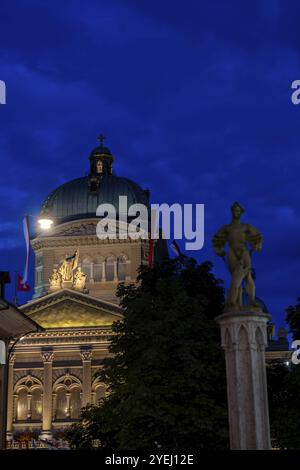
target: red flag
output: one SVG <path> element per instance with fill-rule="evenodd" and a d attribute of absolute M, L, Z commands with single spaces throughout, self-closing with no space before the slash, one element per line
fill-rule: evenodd
<path fill-rule="evenodd" d="M 154 240 L 151 238 L 150 237 L 149 244 L 149 248 L 148 261 L 148 265 L 151 269 L 153 262 L 153 254 Z"/>
<path fill-rule="evenodd" d="M 28 284 L 24 283 L 23 278 L 21 275 L 17 274 L 17 291 L 26 292 L 30 291 L 31 289 L 31 288 Z"/>

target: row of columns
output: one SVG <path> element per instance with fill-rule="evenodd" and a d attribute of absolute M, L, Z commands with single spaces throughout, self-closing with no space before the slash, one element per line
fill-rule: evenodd
<path fill-rule="evenodd" d="M 43 351 L 41 355 L 42 357 L 44 369 L 43 372 L 43 383 L 44 389 L 42 397 L 42 438 L 52 438 L 52 420 L 54 415 L 56 403 L 56 394 L 52 394 L 53 372 L 53 365 L 54 353 L 51 351 Z M 85 406 L 93 401 L 91 388 L 92 376 L 91 366 L 92 356 L 92 350 L 82 350 L 81 354 L 83 366 L 82 395 L 82 406 Z M 15 355 L 12 355 L 9 363 L 8 390 L 7 430 L 7 438 L 10 439 L 12 438 L 14 411 L 17 407 L 17 398 L 14 394 L 14 367 Z M 30 413 L 31 407 L 31 395 L 28 393 L 28 401 L 27 405 L 28 413 Z M 67 409 L 70 409 L 70 394 L 67 394 Z"/>
<path fill-rule="evenodd" d="M 89 280 L 89 282 L 95 282 L 94 275 L 94 266 L 99 266 L 100 264 L 102 268 L 101 277 L 101 282 L 106 282 L 106 267 L 107 263 L 105 262 L 99 263 L 99 264 L 91 262 L 91 263 L 82 265 L 82 269 L 85 265 L 90 267 L 90 276 L 88 276 Z M 113 264 L 113 281 L 116 282 L 119 280 L 118 275 L 118 262 L 119 261 L 115 260 L 110 264 Z M 130 260 L 126 260 L 124 264 L 126 267 L 126 271 L 125 276 L 128 281 L 130 277 L 127 272 L 127 267 L 130 263 Z"/>

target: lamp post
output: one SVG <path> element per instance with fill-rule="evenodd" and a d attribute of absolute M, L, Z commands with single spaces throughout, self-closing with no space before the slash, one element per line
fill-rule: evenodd
<path fill-rule="evenodd" d="M 10 277 L 8 272 L 0 271 L 0 340 L 3 347 L 3 356 L 0 362 L 0 450 L 5 449 L 6 445 L 7 415 L 8 387 L 9 360 L 15 346 L 25 335 L 38 331 L 44 331 L 44 329 L 35 322 L 29 318 L 15 306 L 5 300 L 5 284 L 10 283 Z M 8 347 L 12 341 L 14 341 L 11 347 Z"/>

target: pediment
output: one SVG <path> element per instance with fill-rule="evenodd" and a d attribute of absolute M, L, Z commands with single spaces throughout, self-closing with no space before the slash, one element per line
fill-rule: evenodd
<path fill-rule="evenodd" d="M 44 328 L 60 328 L 83 327 L 92 327 L 111 326 L 113 322 L 122 318 L 122 311 L 119 306 L 90 296 L 86 294 L 79 293 L 68 289 L 64 289 L 58 292 L 49 294 L 28 303 L 20 307 L 23 312 Z"/>

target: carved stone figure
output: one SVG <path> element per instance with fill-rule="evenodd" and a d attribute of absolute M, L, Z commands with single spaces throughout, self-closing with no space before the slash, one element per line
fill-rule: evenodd
<path fill-rule="evenodd" d="M 61 288 L 62 284 L 62 279 L 57 269 L 53 269 L 53 272 L 51 277 L 49 280 L 50 286 L 50 290 L 57 290 Z"/>
<path fill-rule="evenodd" d="M 246 290 L 249 297 L 250 305 L 254 307 L 258 306 L 255 300 L 255 287 L 252 275 L 251 257 L 251 251 L 257 251 L 261 250 L 263 237 L 261 233 L 250 224 L 242 223 L 240 219 L 245 210 L 237 201 L 231 206 L 232 218 L 231 223 L 222 227 L 213 237 L 213 247 L 217 255 L 225 259 L 226 254 L 225 249 L 226 242 L 228 246 L 227 266 L 231 275 L 231 284 L 227 294 L 226 307 L 229 309 L 242 307 L 242 295 L 243 289 L 242 285 L 244 281 Z M 248 243 L 252 249 L 249 251 Z"/>
<path fill-rule="evenodd" d="M 84 290 L 85 286 L 86 278 L 86 274 L 82 271 L 80 267 L 78 267 L 74 275 L 73 284 L 73 288 L 77 290 Z"/>
<path fill-rule="evenodd" d="M 59 267 L 58 269 L 58 273 L 59 273 L 62 279 L 62 282 L 66 282 L 73 281 L 74 272 L 75 272 L 78 266 L 79 254 L 79 250 L 76 250 L 73 256 L 67 257 L 66 258 Z"/>

